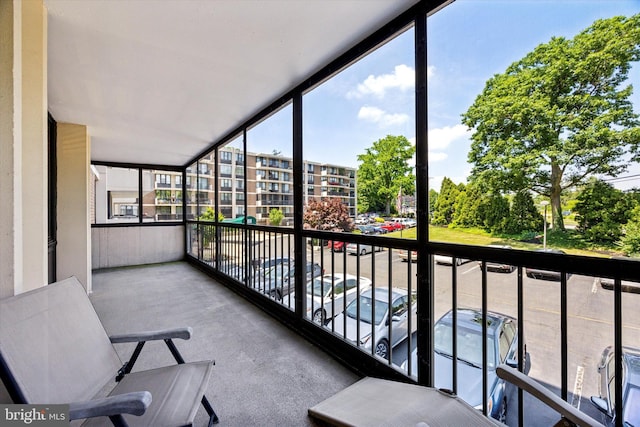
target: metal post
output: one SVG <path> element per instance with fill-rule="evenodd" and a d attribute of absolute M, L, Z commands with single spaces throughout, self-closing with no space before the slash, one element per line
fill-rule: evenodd
<path fill-rule="evenodd" d="M 547 207 L 550 203 L 547 201 L 542 201 L 541 204 L 544 208 L 544 220 L 543 241 L 543 249 L 545 249 L 546 251 L 547 233 Z"/>

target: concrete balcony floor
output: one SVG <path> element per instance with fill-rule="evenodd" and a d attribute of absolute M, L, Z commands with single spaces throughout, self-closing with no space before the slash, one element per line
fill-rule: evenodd
<path fill-rule="evenodd" d="M 219 426 L 314 426 L 318 425 L 307 415 L 307 409 L 357 381 L 358 377 L 319 348 L 309 343 L 256 307 L 203 273 L 184 262 L 95 271 L 93 275 L 93 292 L 91 300 L 108 334 L 182 326 L 192 326 L 193 335 L 190 341 L 175 340 L 176 345 L 187 362 L 213 358 L 216 362 L 206 395 L 220 418 Z M 134 371 L 175 363 L 163 342 L 146 343 Z M 135 346 L 131 344 L 119 344 L 115 346 L 123 361 L 128 360 Z M 196 426 L 207 426 L 207 418 L 204 409 L 199 408 Z"/>

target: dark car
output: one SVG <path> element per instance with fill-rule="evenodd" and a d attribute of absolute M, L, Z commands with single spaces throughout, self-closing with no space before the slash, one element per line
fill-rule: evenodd
<path fill-rule="evenodd" d="M 557 271 L 551 271 L 528 267 L 525 270 L 526 276 L 531 278 L 538 279 L 561 281 L 561 272 Z M 565 254 L 565 252 L 561 250 L 557 249 L 546 249 L 539 249 L 534 252 L 542 253 Z M 567 279 L 569 278 L 570 274 L 567 274 Z"/>
<path fill-rule="evenodd" d="M 485 263 L 487 271 L 491 271 L 511 273 L 515 270 L 515 266 L 508 264 L 491 261 L 488 261 Z M 494 248 L 507 249 L 514 249 L 510 246 L 506 245 L 490 245 L 488 246 Z M 482 268 L 482 262 L 478 260 L 478 265 Z"/>
<path fill-rule="evenodd" d="M 632 281 L 622 280 L 621 285 L 622 292 L 636 293 L 640 293 L 640 281 Z M 612 290 L 614 289 L 614 279 L 601 277 L 597 279 L 603 289 Z M 616 256 L 611 259 L 617 259 L 627 261 L 634 261 L 640 263 L 640 258 L 632 258 L 628 257 Z"/>
<path fill-rule="evenodd" d="M 506 420 L 507 408 L 506 383 L 496 375 L 496 367 L 503 363 L 514 367 L 518 366 L 518 336 L 517 321 L 513 317 L 493 312 L 487 312 L 487 381 L 488 389 L 487 412 L 490 416 L 503 422 Z M 477 409 L 482 409 L 482 383 L 483 379 L 482 364 L 482 312 L 471 309 L 457 309 L 457 390 L 458 396 Z M 449 311 L 434 324 L 435 375 L 434 384 L 436 388 L 452 389 L 452 365 L 453 312 Z M 412 370 L 417 366 L 417 354 L 415 349 L 412 353 Z M 406 362 L 402 367 L 406 368 Z"/>
<path fill-rule="evenodd" d="M 291 293 L 295 292 L 295 262 L 283 263 L 272 267 L 263 274 L 259 289 L 264 293 L 279 300 Z M 313 278 L 321 276 L 324 272 L 320 265 L 316 263 L 307 262 L 305 272 L 305 283 Z"/>
<path fill-rule="evenodd" d="M 625 426 L 640 426 L 640 349 L 628 347 L 623 347 L 622 359 L 623 381 L 622 385 L 623 419 L 621 424 Z M 602 414 L 604 424 L 608 426 L 616 425 L 615 414 L 615 354 L 612 347 L 608 346 L 603 352 L 597 368 L 600 376 L 599 387 L 599 396 L 592 396 L 591 401 Z"/>

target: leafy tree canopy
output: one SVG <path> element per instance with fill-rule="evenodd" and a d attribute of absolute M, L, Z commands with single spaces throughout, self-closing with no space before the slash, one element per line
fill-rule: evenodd
<path fill-rule="evenodd" d="M 614 187 L 610 184 L 600 180 L 591 179 L 578 196 L 575 207 L 578 228 L 588 240 L 596 242 L 616 242 L 622 235 L 622 225 L 628 222 L 632 210 L 636 203 L 634 199 Z"/>
<path fill-rule="evenodd" d="M 366 149 L 365 153 L 358 156 L 359 167 L 357 175 L 358 197 L 363 211 L 375 211 L 384 210 L 388 216 L 391 212 L 391 206 L 402 187 L 403 194 L 413 194 L 415 187 L 415 177 L 413 173 L 413 168 L 408 162 L 414 156 L 415 148 L 404 136 L 397 136 L 387 135 L 386 137 L 375 142 L 372 147 Z"/>
<path fill-rule="evenodd" d="M 460 188 L 453 181 L 446 176 L 441 183 L 441 187 L 432 216 L 432 223 L 435 225 L 448 225 L 453 222 L 457 198 L 460 192 Z"/>
<path fill-rule="evenodd" d="M 269 211 L 269 221 L 271 225 L 275 226 L 279 226 L 284 218 L 284 214 L 281 209 L 278 209 L 274 208 Z"/>
<path fill-rule="evenodd" d="M 614 176 L 626 170 L 625 154 L 631 153 L 637 161 L 640 143 L 640 122 L 630 101 L 632 85 L 624 85 L 632 63 L 640 60 L 640 14 L 629 17 L 616 17 L 597 21 L 572 39 L 554 37 L 547 43 L 539 45 L 530 53 L 487 81 L 485 88 L 462 118 L 463 123 L 474 129 L 468 161 L 473 164 L 472 179 L 480 179 L 498 190 L 509 191 L 530 190 L 549 198 L 551 202 L 553 223 L 556 229 L 564 229 L 560 196 L 563 190 L 579 184 L 592 175 Z"/>

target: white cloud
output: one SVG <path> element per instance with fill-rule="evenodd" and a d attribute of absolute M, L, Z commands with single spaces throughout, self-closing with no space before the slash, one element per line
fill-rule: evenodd
<path fill-rule="evenodd" d="M 403 124 L 407 122 L 410 118 L 407 114 L 390 114 L 379 108 L 367 106 L 362 106 L 357 114 L 359 119 L 379 124 L 380 127 L 385 127 Z"/>
<path fill-rule="evenodd" d="M 362 83 L 358 84 L 357 88 L 347 93 L 347 98 L 360 98 L 367 95 L 372 95 L 378 98 L 383 98 L 387 90 L 392 89 L 397 89 L 404 91 L 413 89 L 415 84 L 415 69 L 404 64 L 401 64 L 394 67 L 394 71 L 389 74 L 385 74 L 377 76 L 369 75 Z M 427 78 L 431 77 L 435 71 L 435 67 L 429 66 L 427 70 Z"/>
<path fill-rule="evenodd" d="M 440 128 L 428 130 L 428 134 L 429 148 L 435 150 L 442 150 L 448 147 L 452 141 L 465 137 L 469 138 L 471 134 L 467 127 L 461 124 L 458 124 L 453 126 L 447 126 Z"/>

